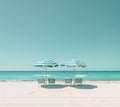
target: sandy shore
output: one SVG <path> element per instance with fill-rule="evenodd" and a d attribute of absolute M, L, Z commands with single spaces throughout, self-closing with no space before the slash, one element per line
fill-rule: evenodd
<path fill-rule="evenodd" d="M 58 84 L 60 85 L 52 86 L 48 86 L 42 87 L 38 86 L 37 82 L 35 81 L 0 81 L 0 107 L 120 107 L 120 81 L 84 81 L 82 86 L 65 86 L 64 83 L 59 84 L 59 81 Z"/>

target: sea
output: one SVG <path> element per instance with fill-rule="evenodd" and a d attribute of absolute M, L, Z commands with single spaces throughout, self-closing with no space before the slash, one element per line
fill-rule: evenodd
<path fill-rule="evenodd" d="M 112 81 L 120 80 L 120 71 L 0 71 L 0 80 L 36 80 L 41 77 L 45 77 L 46 75 L 50 76 L 47 78 L 56 78 L 56 80 L 64 80 L 66 78 L 75 78 L 76 75 L 81 75 L 83 76 L 83 80 L 114 80 Z"/>

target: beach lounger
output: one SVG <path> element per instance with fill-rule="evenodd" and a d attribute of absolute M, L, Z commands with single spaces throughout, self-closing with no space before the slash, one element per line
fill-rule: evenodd
<path fill-rule="evenodd" d="M 65 81 L 65 85 L 72 85 L 72 78 L 66 78 Z"/>
<path fill-rule="evenodd" d="M 55 85 L 55 78 L 48 78 L 48 85 Z"/>
<path fill-rule="evenodd" d="M 75 78 L 74 85 L 81 85 L 83 80 L 82 78 Z"/>
<path fill-rule="evenodd" d="M 40 85 L 45 85 L 46 83 L 45 78 L 38 78 L 37 80 Z"/>

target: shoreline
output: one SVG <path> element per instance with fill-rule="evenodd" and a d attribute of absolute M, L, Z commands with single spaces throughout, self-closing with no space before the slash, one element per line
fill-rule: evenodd
<path fill-rule="evenodd" d="M 120 80 L 83 80 L 83 84 L 85 82 L 91 82 L 89 83 L 93 82 L 97 82 L 95 83 L 100 82 L 101 83 L 102 82 L 106 83 L 110 82 L 108 83 L 113 82 L 111 83 L 116 82 L 120 82 Z M 37 82 L 37 80 L 0 80 L 0 82 Z M 56 80 L 56 84 L 58 81 L 59 83 L 62 82 L 63 84 L 64 80 Z"/>

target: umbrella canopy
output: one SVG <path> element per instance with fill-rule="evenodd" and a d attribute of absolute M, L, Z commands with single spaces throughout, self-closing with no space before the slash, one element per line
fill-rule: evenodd
<path fill-rule="evenodd" d="M 41 67 L 45 68 L 52 67 L 57 67 L 58 65 L 55 61 L 51 60 L 43 60 L 34 64 L 35 67 Z"/>
<path fill-rule="evenodd" d="M 61 66 L 72 67 L 73 67 L 73 69 L 77 68 L 78 67 L 84 67 L 82 68 L 87 67 L 87 65 L 79 60 L 80 59 L 73 59 L 70 61 L 68 61 L 61 64 Z"/>

